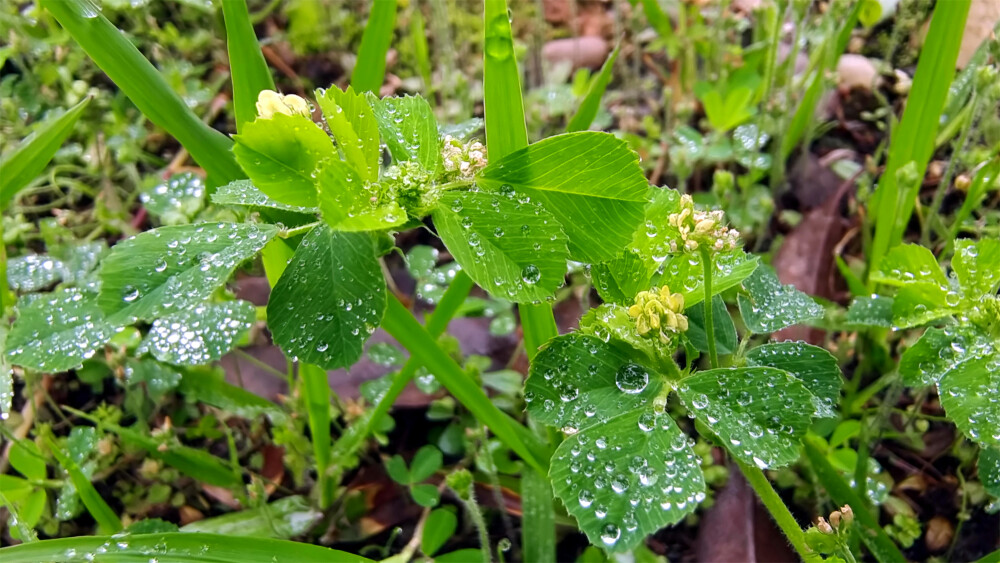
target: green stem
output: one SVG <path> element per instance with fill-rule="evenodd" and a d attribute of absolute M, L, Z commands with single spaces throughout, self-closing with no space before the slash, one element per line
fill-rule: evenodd
<path fill-rule="evenodd" d="M 311 230 L 322 223 L 320 220 L 295 227 L 281 230 L 278 235 L 281 238 L 289 238 L 308 233 Z"/>
<path fill-rule="evenodd" d="M 712 277 L 713 261 L 711 251 L 702 244 L 700 251 L 703 265 L 704 279 L 703 285 L 704 293 L 704 315 L 706 335 L 708 344 L 711 367 L 714 369 L 719 367 L 714 331 L 713 310 L 712 301 L 713 297 L 712 292 Z"/>
<path fill-rule="evenodd" d="M 382 327 L 402 345 L 421 364 L 427 367 L 458 401 L 484 424 L 502 441 L 530 465 L 543 473 L 547 471 L 550 449 L 534 434 L 495 406 L 476 381 L 469 377 L 455 361 L 439 347 L 434 337 L 417 321 L 409 310 L 394 296 L 390 296 Z"/>
<path fill-rule="evenodd" d="M 734 458 L 742 473 L 770 513 L 772 517 L 799 555 L 804 561 L 820 561 L 820 557 L 806 545 L 803 531 L 790 512 L 765 475 L 759 468 L 747 465 Z"/>
<path fill-rule="evenodd" d="M 534 304 L 523 303 L 518 305 L 526 353 L 530 362 L 544 343 L 558 335 L 558 331 L 551 303 Z"/>

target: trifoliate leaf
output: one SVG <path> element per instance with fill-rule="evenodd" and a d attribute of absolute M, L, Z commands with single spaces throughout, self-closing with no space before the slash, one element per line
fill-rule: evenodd
<path fill-rule="evenodd" d="M 952 267 L 967 298 L 978 300 L 982 296 L 987 295 L 991 296 L 995 295 L 1000 284 L 1000 240 L 994 239 L 985 239 L 975 242 L 965 239 L 955 241 L 955 254 L 952 260 Z"/>
<path fill-rule="evenodd" d="M 985 447 L 1000 448 L 1000 401 L 997 396 L 997 391 L 1000 387 L 1000 353 L 994 352 L 986 356 L 967 359 L 957 364 L 943 375 L 938 385 L 941 404 L 948 416 L 967 437 Z"/>
<path fill-rule="evenodd" d="M 219 303 L 202 303 L 192 308 L 155 320 L 141 348 L 161 361 L 179 365 L 195 365 L 204 364 L 217 360 L 232 349 L 235 342 L 250 329 L 255 319 L 256 311 L 253 305 L 245 301 L 236 300 Z"/>
<path fill-rule="evenodd" d="M 339 148 L 344 154 L 346 163 L 356 170 L 358 175 L 365 181 L 377 181 L 379 174 L 379 163 L 381 154 L 378 123 L 364 93 L 354 91 L 350 85 L 345 92 L 333 86 L 325 90 L 320 89 L 316 91 L 316 100 L 322 111 L 327 124 Z"/>
<path fill-rule="evenodd" d="M 815 417 L 836 417 L 836 407 L 838 403 L 843 380 L 837 360 L 828 350 L 802 342 L 780 342 L 759 346 L 749 351 L 746 357 L 748 365 L 762 367 L 774 367 L 795 375 L 813 395 L 815 406 Z"/>
<path fill-rule="evenodd" d="M 916 343 L 905 350 L 900 357 L 899 372 L 907 386 L 914 387 L 936 384 L 951 369 L 957 364 L 972 358 L 988 355 L 995 350 L 992 340 L 971 327 L 951 326 L 941 329 L 932 327 L 927 329 Z"/>
<path fill-rule="evenodd" d="M 319 207 L 324 221 L 335 230 L 344 231 L 367 231 L 384 230 L 403 224 L 407 219 L 407 213 L 379 185 L 365 182 L 355 169 L 343 161 L 331 159 L 321 164 L 316 179 L 319 189 Z"/>
<path fill-rule="evenodd" d="M 748 330 L 757 334 L 767 334 L 808 320 L 820 318 L 824 315 L 824 309 L 806 294 L 789 285 L 782 285 L 771 267 L 759 267 L 743 281 L 743 286 L 748 292 L 748 297 L 738 296 L 740 313 Z"/>
<path fill-rule="evenodd" d="M 441 150 L 436 121 L 433 111 L 426 100 L 418 96 L 409 96 L 386 98 L 380 100 L 372 94 L 368 94 L 368 99 L 374 113 L 382 139 L 389 151 L 394 162 L 415 161 L 426 171 L 435 172 L 438 168 L 441 157 Z"/>
<path fill-rule="evenodd" d="M 385 283 L 375 252 L 374 242 L 370 234 L 337 232 L 321 224 L 305 236 L 272 292 L 267 308 L 270 329 L 274 340 L 288 356 L 328 369 L 333 369 L 353 364 L 361 356 L 363 345 L 381 321 L 386 306 Z"/>
<path fill-rule="evenodd" d="M 522 195 L 511 192 L 506 194 L 494 194 L 478 191 L 451 191 L 442 195 L 440 207 L 433 214 L 435 227 L 446 246 L 461 266 L 477 284 L 496 297 L 521 302 L 539 301 L 553 297 L 555 290 L 563 285 L 567 264 L 566 236 L 559 224 L 545 208 Z"/>

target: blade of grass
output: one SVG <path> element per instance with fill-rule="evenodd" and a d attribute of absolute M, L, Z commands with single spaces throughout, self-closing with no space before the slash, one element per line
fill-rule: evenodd
<path fill-rule="evenodd" d="M 299 364 L 300 389 L 306 404 L 309 426 L 317 469 L 320 507 L 325 509 L 329 506 L 330 496 L 330 485 L 327 478 L 327 473 L 330 463 L 331 439 L 330 427 L 331 421 L 330 409 L 331 393 L 326 371 L 322 368 L 311 364 Z"/>
<path fill-rule="evenodd" d="M 469 377 L 455 361 L 437 345 L 436 341 L 400 301 L 391 294 L 381 327 L 391 335 L 423 365 L 427 367 L 458 401 L 464 405 L 479 421 L 488 426 L 493 433 L 531 466 L 544 473 L 548 465 L 550 451 L 536 436 L 495 406 L 476 381 Z"/>
<path fill-rule="evenodd" d="M 46 428 L 43 434 L 46 445 L 57 461 L 69 475 L 71 481 L 89 514 L 93 517 L 102 532 L 107 533 L 116 533 L 122 530 L 121 520 L 99 494 L 88 477 L 84 475 L 77 463 L 70 457 L 56 441 L 50 429 Z"/>
<path fill-rule="evenodd" d="M 352 73 L 351 84 L 356 92 L 370 91 L 377 94 L 384 80 L 386 64 L 386 54 L 392 41 L 394 32 L 397 7 L 397 0 L 373 0 L 359 49 L 356 64 Z"/>
<path fill-rule="evenodd" d="M 837 505 L 850 505 L 855 515 L 855 521 L 864 528 L 859 535 L 877 560 L 883 563 L 905 561 L 906 559 L 879 524 L 878 520 L 868 509 L 866 504 L 840 476 L 826 458 L 823 449 L 814 436 L 807 435 L 804 441 L 804 452 L 817 478 Z"/>
<path fill-rule="evenodd" d="M 901 188 L 897 182 L 897 170 L 912 161 L 917 166 L 917 177 L 922 179 L 933 150 L 941 113 L 947 97 L 971 0 L 951 0 L 936 4 L 927 37 L 922 48 L 906 107 L 899 125 L 891 133 L 888 159 L 875 193 L 874 203 L 875 233 L 868 264 L 868 272 L 877 271 L 881 260 L 888 250 L 900 242 L 913 210 L 921 182 Z"/>
<path fill-rule="evenodd" d="M 523 560 L 539 563 L 555 563 L 556 556 L 555 516 L 553 506 L 554 499 L 551 486 L 546 476 L 530 470 L 523 472 L 521 483 L 521 496 L 523 521 L 531 524 L 523 526 L 523 556 Z"/>
<path fill-rule="evenodd" d="M 0 158 L 0 211 L 5 210 L 13 196 L 38 176 L 72 132 L 77 121 L 91 99 L 87 97 L 58 117 L 48 120 L 20 143 L 17 148 Z"/>
<path fill-rule="evenodd" d="M 264 58 L 250 20 L 246 0 L 223 0 L 222 6 L 226 30 L 226 36 L 233 90 L 233 102 L 238 132 L 244 123 L 253 120 L 256 116 L 255 103 L 261 90 L 274 90 L 274 83 Z"/>
<path fill-rule="evenodd" d="M 611 79 L 614 65 L 621 49 L 621 42 L 615 48 L 603 65 L 598 75 L 592 81 L 589 89 L 583 100 L 567 126 L 566 133 L 586 130 L 589 129 L 600 108 L 602 98 Z"/>
<path fill-rule="evenodd" d="M 245 177 L 230 150 L 233 141 L 202 122 L 170 87 L 163 77 L 126 37 L 122 32 L 110 23 L 90 0 L 44 0 L 42 3 L 94 61 L 129 98 L 143 114 L 178 140 L 188 151 L 197 163 L 205 169 L 216 185 Z"/>
<path fill-rule="evenodd" d="M 426 33 L 426 27 L 423 15 L 418 6 L 415 6 L 411 13 L 410 30 L 410 34 L 413 41 L 414 54 L 416 58 L 418 68 L 424 84 L 425 93 L 427 97 L 432 96 L 434 91 L 432 79 L 432 70 Z"/>
<path fill-rule="evenodd" d="M 217 534 L 172 532 L 167 533 L 108 536 L 73 537 L 38 541 L 0 549 L 0 559 L 7 563 L 35 563 L 42 561 L 80 562 L 87 561 L 142 563 L 154 560 L 166 561 L 254 563 L 372 563 L 369 559 L 356 555 L 315 545 L 291 541 L 251 537 L 235 537 Z"/>

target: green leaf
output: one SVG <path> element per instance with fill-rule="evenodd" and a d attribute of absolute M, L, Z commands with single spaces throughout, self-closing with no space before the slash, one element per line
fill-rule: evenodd
<path fill-rule="evenodd" d="M 975 242 L 966 239 L 962 239 L 955 242 L 955 254 L 952 260 L 952 267 L 967 298 L 978 300 L 981 296 L 995 296 L 1000 285 L 1000 240 L 994 239 L 985 239 Z"/>
<path fill-rule="evenodd" d="M 642 226 L 633 233 L 630 249 L 642 256 L 652 269 L 656 269 L 672 254 L 670 243 L 676 235 L 676 230 L 665 226 L 666 218 L 680 210 L 680 193 L 674 189 L 654 187 L 651 190 L 652 198 L 651 202 L 644 211 L 645 220 Z"/>
<path fill-rule="evenodd" d="M 62 261 L 47 255 L 32 254 L 11 258 L 7 264 L 7 283 L 12 290 L 24 293 L 29 293 L 43 290 L 62 280 L 66 268 Z"/>
<path fill-rule="evenodd" d="M 715 369 L 697 372 L 683 380 L 678 392 L 683 403 L 697 418 L 708 426 L 720 437 L 722 444 L 731 454 L 745 463 L 755 465 L 762 469 L 779 467 L 790 464 L 798 458 L 798 443 L 808 428 L 815 408 L 813 397 L 804 384 L 788 372 L 770 367 L 747 367 Z"/>
<path fill-rule="evenodd" d="M 315 174 L 322 160 L 337 156 L 331 139 L 322 129 L 308 118 L 300 115 L 287 115 L 278 113 L 269 119 L 258 119 L 245 124 L 241 133 L 233 136 L 235 143 L 233 153 L 247 175 L 259 189 L 275 200 L 291 206 L 314 207 L 317 203 L 317 192 Z"/>
<path fill-rule="evenodd" d="M 670 355 L 674 350 L 666 350 L 654 339 L 645 338 L 636 331 L 634 320 L 628 315 L 627 307 L 620 305 L 607 303 L 591 309 L 584 314 L 580 321 L 580 333 L 594 336 L 606 342 L 610 339 L 616 340 L 627 344 L 637 351 L 645 355 L 647 361 L 655 361 L 665 354 Z"/>
<path fill-rule="evenodd" d="M 171 87 L 164 78 L 131 42 L 125 33 L 113 26 L 90 0 L 47 0 L 42 3 L 94 61 L 150 121 L 165 130 L 186 148 L 194 160 L 208 172 L 210 183 L 220 184 L 244 177 L 230 150 L 232 143 L 227 137 L 201 120 Z"/>
<path fill-rule="evenodd" d="M 379 99 L 369 93 L 368 99 L 374 112 L 382 139 L 389 151 L 394 162 L 416 161 L 425 171 L 434 172 L 438 169 L 441 157 L 441 148 L 438 136 L 437 122 L 432 109 L 426 100 L 419 96 L 408 96 Z"/>
<path fill-rule="evenodd" d="M 19 515 L 18 520 L 23 520 L 24 525 L 28 528 L 34 528 L 39 522 L 44 513 L 47 497 L 47 492 L 43 489 L 39 488 L 30 493 L 20 506 Z M 31 539 L 23 537 L 19 539 Z"/>
<path fill-rule="evenodd" d="M 73 486 L 83 502 L 88 512 L 95 520 L 102 531 L 113 533 L 119 532 L 122 528 L 121 520 L 100 495 L 91 482 L 89 477 L 82 472 L 76 461 L 66 454 L 51 434 L 51 430 L 46 430 L 45 439 L 49 450 L 69 476 Z"/>
<path fill-rule="evenodd" d="M 484 70 L 483 74 L 484 116 L 486 131 L 488 156 L 490 160 L 497 160 L 528 145 L 519 72 L 514 50 L 510 19 L 506 0 L 488 0 L 484 6 Z"/>
<path fill-rule="evenodd" d="M 438 555 L 434 558 L 434 563 L 468 563 L 472 561 L 482 561 L 483 557 L 483 553 L 481 549 L 465 548 L 467 549 L 461 549 L 444 554 Z"/>
<path fill-rule="evenodd" d="M 871 280 L 889 285 L 900 286 L 915 282 L 929 282 L 948 288 L 948 281 L 930 250 L 924 247 L 914 244 L 905 244 L 893 248 L 882 260 L 880 270 L 871 275 Z"/>
<path fill-rule="evenodd" d="M 323 514 L 312 508 L 304 497 L 296 495 L 283 498 L 266 505 L 230 513 L 197 521 L 182 527 L 181 531 L 187 533 L 201 532 L 240 538 L 251 537 L 285 539 L 300 536 L 308 532 Z"/>
<path fill-rule="evenodd" d="M 1000 448 L 981 448 L 978 463 L 978 473 L 980 481 L 988 493 L 993 497 L 1000 498 Z"/>
<path fill-rule="evenodd" d="M 0 420 L 7 420 L 11 411 L 14 395 L 13 390 L 14 380 L 13 375 L 8 358 L 6 343 L 9 329 L 5 322 L 0 325 Z"/>
<path fill-rule="evenodd" d="M 451 537 L 455 532 L 457 528 L 457 517 L 451 508 L 442 508 L 431 511 L 425 521 L 421 539 L 421 551 L 426 555 L 432 557 Z"/>
<path fill-rule="evenodd" d="M 415 502 L 421 506 L 428 507 L 433 507 L 438 505 L 440 501 L 440 494 L 437 488 L 437 486 L 429 484 L 419 484 L 411 486 L 411 494 Z"/>
<path fill-rule="evenodd" d="M 984 355 L 993 350 L 993 344 L 990 339 L 972 328 L 959 326 L 941 329 L 932 327 L 927 329 L 916 343 L 905 349 L 900 358 L 899 371 L 906 386 L 916 387 L 936 384 L 956 364 L 975 357 Z"/>
<path fill-rule="evenodd" d="M 204 364 L 217 360 L 232 349 L 234 342 L 247 333 L 255 321 L 256 308 L 246 301 L 236 300 L 219 303 L 202 303 L 192 308 L 155 320 L 139 351 L 148 351 L 159 360 L 178 365 L 195 365 Z"/>
<path fill-rule="evenodd" d="M 836 408 L 839 401 L 843 380 L 837 359 L 828 350 L 802 342 L 781 342 L 759 346 L 750 350 L 746 357 L 748 365 L 760 367 L 771 367 L 783 370 L 796 376 L 812 394 L 815 407 L 814 417 L 836 417 Z"/>
<path fill-rule="evenodd" d="M 365 95 L 349 86 L 346 91 L 333 86 L 326 90 L 317 90 L 315 94 L 318 104 L 322 110 L 324 117 L 337 145 L 344 154 L 346 163 L 350 165 L 364 181 L 373 182 L 378 180 L 379 174 L 381 153 L 378 122 Z"/>
<path fill-rule="evenodd" d="M 178 388 L 189 400 L 201 402 L 247 419 L 254 419 L 261 415 L 266 415 L 274 425 L 283 425 L 289 416 L 277 405 L 247 390 L 230 384 L 225 381 L 220 373 L 206 370 L 187 370 Z"/>
<path fill-rule="evenodd" d="M 881 327 L 888 328 L 892 326 L 893 314 L 892 315 L 893 299 L 889 297 L 875 295 L 871 296 L 862 296 L 854 299 L 847 310 L 846 318 L 848 325 L 859 326 Z"/>
<path fill-rule="evenodd" d="M 63 280 L 67 283 L 73 283 L 79 286 L 87 285 L 96 278 L 95 271 L 100 262 L 108 251 L 107 243 L 102 240 L 94 242 L 86 242 L 74 244 L 57 249 L 55 253 L 63 260 Z"/>
<path fill-rule="evenodd" d="M 47 477 L 46 462 L 37 445 L 33 441 L 21 439 L 13 442 L 8 456 L 11 466 L 28 479 L 35 481 L 43 480 Z"/>
<path fill-rule="evenodd" d="M 699 458 L 694 454 L 691 441 L 667 414 L 654 412 L 651 405 L 644 409 L 616 410 L 601 412 L 604 422 L 592 425 L 566 438 L 560 445 L 553 456 L 549 473 L 555 495 L 563 501 L 567 511 L 577 519 L 580 529 L 586 533 L 591 542 L 613 552 L 624 552 L 636 546 L 650 534 L 665 526 L 676 523 L 693 511 L 705 496 L 705 484 Z"/>
<path fill-rule="evenodd" d="M 407 214 L 395 200 L 388 199 L 381 185 L 366 183 L 353 167 L 341 160 L 331 159 L 321 164 L 316 176 L 316 181 L 319 186 L 319 207 L 323 218 L 334 230 L 345 231 L 362 231 L 383 230 L 406 223 Z"/>
<path fill-rule="evenodd" d="M 539 352 L 531 366 L 525 389 L 525 397 L 528 411 L 535 420 L 560 428 L 579 429 L 594 425 L 604 418 L 652 404 L 653 399 L 659 395 L 663 386 L 663 379 L 634 360 L 634 350 L 616 341 L 606 342 L 599 338 L 573 332 L 553 339 Z"/>
<path fill-rule="evenodd" d="M 207 299 L 216 289 L 227 281 L 239 264 L 255 255 L 278 232 L 275 227 L 268 225 L 222 223 L 202 223 L 182 226 L 163 227 L 134 236 L 116 245 L 102 263 L 100 273 L 102 285 L 98 303 L 105 312 L 117 319 L 136 319 L 151 320 L 160 316 L 184 310 Z"/>
<path fill-rule="evenodd" d="M 418 450 L 410 464 L 410 482 L 418 483 L 427 479 L 442 466 L 443 458 L 440 450 L 432 445 L 425 445 Z"/>
<path fill-rule="evenodd" d="M 511 190 L 521 193 L 542 204 L 555 216 L 568 236 L 570 253 L 574 260 L 595 263 L 611 260 L 631 241 L 633 232 L 643 216 L 650 189 L 638 163 L 636 154 L 629 149 L 626 143 L 609 134 L 596 132 L 578 132 L 551 137 L 512 153 L 501 159 L 492 161 L 480 174 L 477 183 L 485 189 L 502 194 Z"/>
<path fill-rule="evenodd" d="M 8 203 L 16 193 L 26 186 L 40 174 L 73 130 L 78 119 L 90 101 L 88 97 L 83 100 L 59 116 L 48 120 L 19 143 L 16 148 L 0 157 L 0 210 L 5 210 Z"/>
<path fill-rule="evenodd" d="M 601 100 L 612 77 L 614 65 L 620 52 L 621 43 L 619 43 L 602 66 L 598 75 L 593 79 L 586 95 L 567 126 L 566 131 L 568 133 L 589 129 L 600 107 Z"/>
<path fill-rule="evenodd" d="M 717 353 L 722 354 L 732 354 L 737 348 L 737 335 L 732 318 L 724 301 L 720 296 L 716 295 L 712 299 L 714 334 L 716 339 Z M 704 317 L 704 303 L 688 307 L 684 313 L 688 318 L 689 325 L 686 335 L 700 352 L 708 352 L 708 343 Z"/>
<path fill-rule="evenodd" d="M 608 262 L 593 265 L 590 270 L 592 282 L 602 299 L 606 302 L 611 302 L 623 305 L 629 305 L 634 302 L 635 296 L 641 291 L 648 290 L 651 286 L 656 264 L 646 260 L 637 252 L 630 250 L 623 250 L 615 258 Z"/>
<path fill-rule="evenodd" d="M 985 447 L 1000 447 L 1000 404 L 997 400 L 997 389 L 1000 389 L 1000 353 L 994 352 L 992 354 L 968 359 L 958 363 L 942 376 L 938 384 L 941 404 L 949 417 L 966 436 Z"/>
<path fill-rule="evenodd" d="M 261 191 L 250 180 L 237 180 L 219 187 L 211 196 L 212 202 L 219 205 L 271 208 L 279 210 L 305 214 L 314 214 L 319 212 L 318 207 L 308 207 L 288 205 L 274 200 Z"/>
<path fill-rule="evenodd" d="M 386 56 L 393 38 L 397 5 L 396 0 L 381 0 L 371 4 L 371 10 L 366 24 L 354 69 L 351 78 L 351 85 L 359 92 L 371 91 L 378 92 L 384 80 L 386 64 Z"/>
<path fill-rule="evenodd" d="M 549 299 L 564 282 L 567 256 L 566 237 L 559 224 L 545 208 L 523 195 L 511 191 L 504 194 L 493 194 L 477 191 L 451 191 L 443 194 L 440 205 L 433 215 L 438 234 L 457 261 L 473 280 L 499 298 L 528 302 Z"/>
<path fill-rule="evenodd" d="M 146 384 L 146 388 L 152 400 L 158 400 L 166 393 L 176 388 L 182 379 L 182 375 L 173 368 L 157 362 L 149 360 L 143 361 L 129 358 L 126 365 L 125 374 L 127 381 L 130 385 Z"/>
<path fill-rule="evenodd" d="M 291 357 L 329 369 L 352 365 L 360 358 L 364 343 L 379 324 L 386 306 L 385 283 L 375 252 L 373 240 L 367 233 L 346 233 L 334 231 L 322 224 L 305 236 L 272 292 L 267 306 L 269 325 L 274 341 Z"/>
<path fill-rule="evenodd" d="M 748 297 L 738 296 L 739 309 L 745 325 L 750 332 L 758 334 L 767 334 L 806 321 L 823 317 L 825 310 L 810 297 L 791 286 L 781 284 L 772 268 L 768 267 L 761 267 L 743 281 L 743 286 L 748 292 Z"/>
<path fill-rule="evenodd" d="M 386 470 L 390 477 L 397 483 L 404 485 L 411 483 L 410 474 L 404 459 L 398 453 L 388 459 L 385 464 Z"/>
<path fill-rule="evenodd" d="M 253 29 L 245 0 L 233 0 L 222 3 L 233 91 L 233 104 L 238 132 L 242 131 L 243 125 L 254 120 L 257 115 L 256 102 L 261 91 L 274 89 L 274 83 Z"/>
<path fill-rule="evenodd" d="M 163 224 L 173 225 L 189 223 L 204 206 L 205 195 L 206 191 L 204 181 L 198 176 L 191 172 L 186 172 L 179 174 L 175 174 L 169 179 L 144 190 L 140 195 L 140 199 L 148 212 L 159 218 Z"/>
<path fill-rule="evenodd" d="M 74 289 L 67 289 L 48 294 L 22 297 L 17 306 L 18 316 L 9 333 L 6 342 L 7 359 L 13 364 L 40 371 L 54 373 L 68 370 L 94 355 L 95 350 L 110 340 L 113 335 L 119 332 L 124 323 L 113 322 L 106 318 L 97 301 L 97 296 Z"/>
<path fill-rule="evenodd" d="M 106 562 L 136 563 L 156 559 L 163 561 L 179 561 L 211 563 L 371 563 L 368 558 L 311 544 L 255 537 L 233 537 L 225 535 L 180 532 L 176 533 L 136 534 L 121 537 L 97 536 L 73 537 L 24 543 L 20 545 L 0 549 L 0 558 L 6 563 L 33 563 L 56 560 L 66 563 L 88 562 L 96 559 Z"/>
<path fill-rule="evenodd" d="M 653 278 L 653 283 L 658 286 L 667 285 L 672 291 L 681 293 L 685 299 L 685 306 L 690 307 L 704 300 L 704 269 L 699 254 L 678 254 L 663 262 L 662 274 Z M 738 285 L 758 270 L 759 259 L 738 249 L 714 255 L 713 262 L 716 268 L 712 276 L 712 293 L 716 295 Z"/>
<path fill-rule="evenodd" d="M 554 508 L 554 496 L 547 475 L 528 469 L 520 471 L 522 518 L 522 557 L 523 561 L 555 562 L 557 541 Z M 503 455 L 504 460 L 510 459 Z M 520 470 L 514 467 L 515 472 Z"/>
<path fill-rule="evenodd" d="M 959 312 L 960 298 L 959 293 L 931 282 L 912 282 L 900 288 L 893 301 L 893 325 L 899 328 L 907 328 L 920 325 Z"/>

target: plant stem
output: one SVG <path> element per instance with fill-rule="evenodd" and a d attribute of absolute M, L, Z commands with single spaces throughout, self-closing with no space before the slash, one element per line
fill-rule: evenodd
<path fill-rule="evenodd" d="M 735 462 L 748 482 L 754 490 L 777 524 L 799 555 L 805 561 L 819 561 L 820 557 L 806 545 L 804 533 L 782 500 L 778 495 L 765 475 L 759 468 L 747 465 L 734 458 Z"/>
<path fill-rule="evenodd" d="M 704 279 L 703 285 L 704 293 L 704 313 L 705 327 L 711 365 L 713 369 L 718 368 L 719 364 L 714 333 L 713 310 L 712 302 L 713 298 L 712 293 L 712 277 L 713 261 L 711 251 L 702 244 L 700 251 L 703 265 Z"/>
<path fill-rule="evenodd" d="M 523 303 L 518 305 L 524 341 L 525 351 L 530 362 L 534 357 L 539 349 L 545 342 L 558 335 L 558 331 L 551 304 L 547 303 L 535 304 Z"/>

